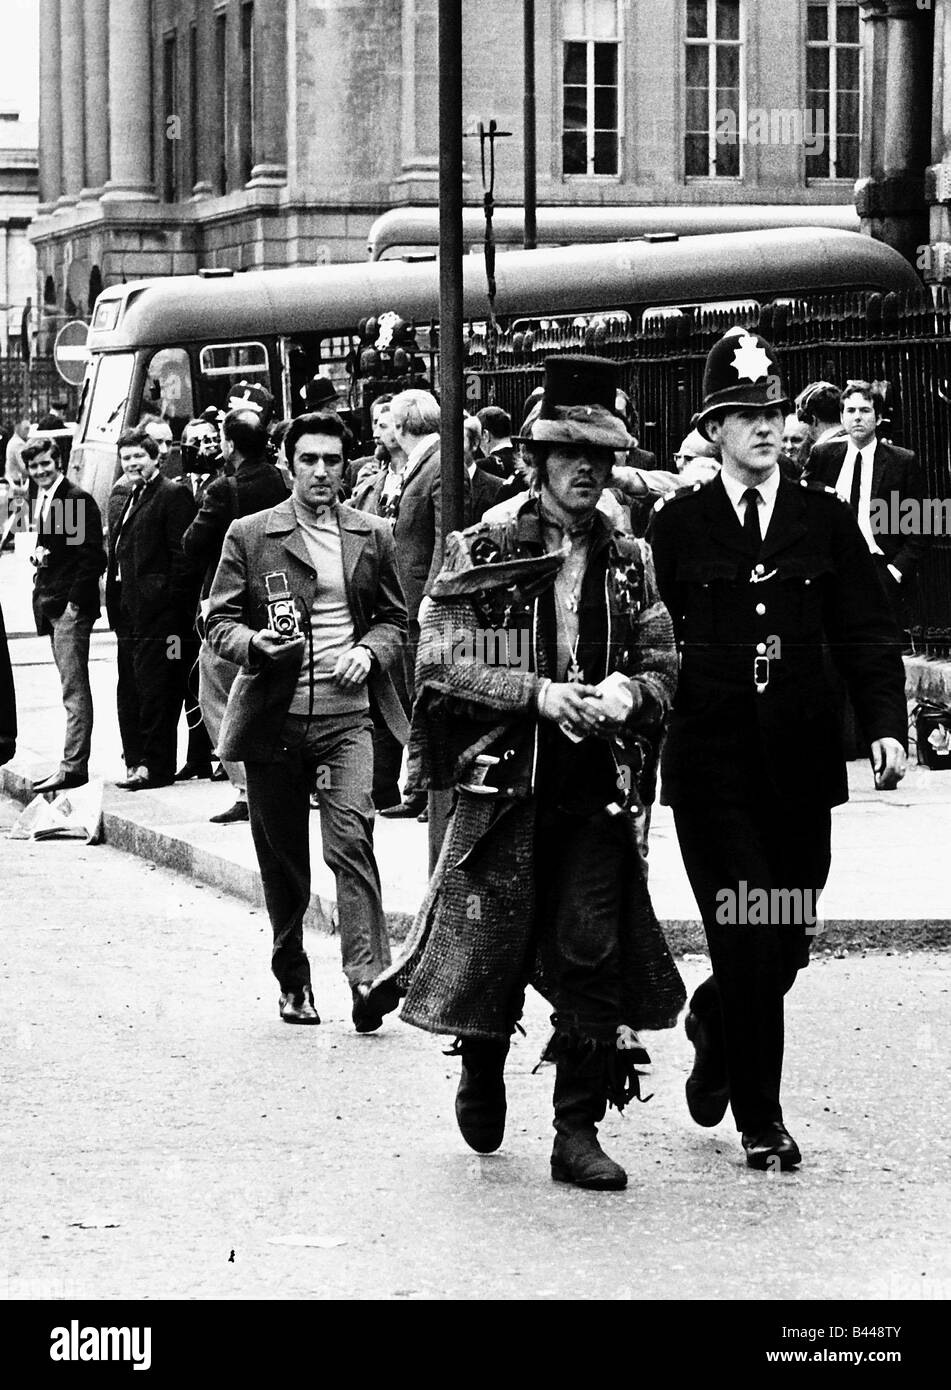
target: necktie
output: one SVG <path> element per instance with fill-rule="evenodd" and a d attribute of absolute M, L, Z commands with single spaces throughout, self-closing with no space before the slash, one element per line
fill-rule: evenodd
<path fill-rule="evenodd" d="M 849 501 L 854 513 L 858 518 L 862 477 L 863 453 L 858 450 L 854 462 Z"/>
<path fill-rule="evenodd" d="M 742 499 L 745 505 L 744 533 L 751 549 L 755 554 L 759 554 L 762 544 L 762 536 L 759 519 L 759 507 L 761 499 L 761 494 L 757 488 L 747 488 L 744 493 Z"/>

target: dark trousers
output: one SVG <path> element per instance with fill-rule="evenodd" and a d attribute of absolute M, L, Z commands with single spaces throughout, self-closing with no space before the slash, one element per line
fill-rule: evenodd
<path fill-rule="evenodd" d="M 378 710 L 373 709 L 373 786 L 372 791 L 374 806 L 380 809 L 397 805 L 400 801 L 399 779 L 402 762 L 403 746 L 390 730 Z M 395 691 L 408 718 L 411 714 L 412 700 L 406 685 L 404 664 L 400 661 L 395 664 L 390 673 Z"/>
<path fill-rule="evenodd" d="M 177 729 L 185 690 L 186 668 L 181 626 L 165 618 L 138 625 L 126 610 L 121 610 L 116 627 L 118 667 L 117 708 L 124 760 L 129 767 L 145 766 L 153 780 L 172 780 L 176 771 Z"/>
<path fill-rule="evenodd" d="M 63 702 L 67 719 L 61 772 L 87 776 L 93 724 L 93 705 L 88 670 L 90 639 L 94 618 L 90 613 L 72 617 L 65 611 L 60 617 L 50 619 L 52 652 L 60 677 Z"/>
<path fill-rule="evenodd" d="M 316 784 L 319 800 L 323 859 L 335 875 L 343 967 L 350 984 L 369 983 L 390 963 L 388 936 L 381 900 L 380 878 L 373 851 L 372 758 L 371 723 L 366 714 L 314 717 L 287 716 L 279 751 L 270 762 L 245 762 L 251 829 L 273 934 L 272 969 L 284 993 L 298 993 L 310 980 L 310 967 L 303 943 L 303 922 L 310 900 L 309 794 Z"/>
<path fill-rule="evenodd" d="M 783 1118 L 780 1097 L 784 1039 L 784 998 L 801 967 L 806 966 L 814 927 L 809 920 L 829 872 L 831 821 L 829 809 L 813 805 L 792 807 L 773 796 L 752 794 L 747 801 L 721 803 L 705 797 L 673 808 L 684 865 L 706 930 L 713 974 L 696 990 L 689 1007 L 722 1031 L 733 1114 L 739 1131 L 750 1133 Z M 761 925 L 735 919 L 757 915 L 750 909 L 755 890 L 766 890 L 770 919 Z"/>
<path fill-rule="evenodd" d="M 577 1030 L 582 1036 L 603 1041 L 614 1038 L 620 1019 L 620 959 L 619 924 L 631 851 L 630 840 L 620 819 L 603 811 L 590 816 L 573 815 L 540 807 L 536 821 L 535 858 L 536 915 L 544 974 L 551 991 L 559 1032 Z"/>

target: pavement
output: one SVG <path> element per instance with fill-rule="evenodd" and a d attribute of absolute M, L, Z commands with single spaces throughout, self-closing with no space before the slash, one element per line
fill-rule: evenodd
<path fill-rule="evenodd" d="M 850 803 L 833 811 L 833 864 L 822 902 L 823 920 L 815 949 L 846 952 L 864 946 L 946 946 L 951 944 L 951 774 L 913 765 L 899 789 L 889 793 L 875 792 L 868 763 L 860 760 L 849 765 Z M 188 782 L 144 793 L 124 793 L 112 784 L 124 773 L 115 709 L 116 643 L 102 618 L 93 632 L 90 667 L 95 710 L 91 774 L 103 780 L 103 841 L 262 906 L 260 882 L 248 825 L 214 826 L 207 818 L 229 806 L 235 797 L 226 783 Z M 16 683 L 20 729 L 17 757 L 0 772 L 0 789 L 22 801 L 32 798 L 31 781 L 58 768 L 65 722 L 58 677 L 46 638 L 36 637 L 30 606 L 32 538 L 20 536 L 15 555 L 0 555 L 0 589 Z M 428 871 L 428 829 L 414 821 L 376 819 L 375 844 L 388 920 L 394 940 L 404 936 L 424 895 Z M 681 860 L 670 810 L 656 805 L 651 829 L 650 882 L 653 902 L 675 954 L 704 950 L 704 937 Z M 313 898 L 307 926 L 333 930 L 335 897 L 333 877 L 322 862 L 316 815 L 312 827 Z M 179 764 L 185 758 L 185 721 L 181 721 Z"/>
<path fill-rule="evenodd" d="M 867 1301 L 951 1298 L 951 1169 L 943 1104 L 949 1082 L 951 955 L 927 950 L 822 955 L 805 971 L 788 999 L 784 1110 L 804 1157 L 798 1172 L 771 1175 L 748 1170 L 731 1121 L 705 1131 L 690 1123 L 682 1091 L 693 1053 L 681 1028 L 644 1036 L 653 1059 L 644 1102 L 610 1114 L 600 1128 L 605 1149 L 629 1171 L 626 1192 L 588 1193 L 550 1180 L 552 1068 L 533 1070 L 549 1030 L 546 1005 L 533 991 L 506 1070 L 509 1109 L 505 1143 L 484 1158 L 466 1149 L 452 1117 L 459 1062 L 443 1055 L 447 1042 L 391 1018 L 372 1036 L 355 1034 L 336 940 L 316 932 L 307 938 L 322 1026 L 292 1029 L 279 1021 L 266 916 L 244 900 L 106 846 L 3 839 L 18 807 L 0 797 L 0 1091 L 4 1098 L 0 1143 L 0 1299 L 59 1300 L 48 1321 L 69 1324 L 78 1300 L 253 1299 L 294 1310 L 293 1300 L 607 1300 L 638 1304 L 616 1329 L 620 1344 L 658 1335 L 680 1361 L 697 1345 L 700 1309 L 666 1314 L 643 1300 L 719 1300 L 715 1335 L 723 1342 L 722 1300 L 755 1300 L 725 1353 L 735 1361 L 762 1317 L 796 1325 L 816 1317 L 828 1323 L 907 1323 L 909 1308 L 861 1313 Z M 180 1366 L 186 1341 L 155 1331 L 155 1365 Z M 232 1341 L 238 1355 L 263 1342 L 258 1308 Z M 680 965 L 690 988 L 707 964 L 693 955 Z M 857 1300 L 849 1320 L 830 1300 Z M 197 1341 L 220 1334 L 218 1312 Z M 120 1321 L 151 1323 L 145 1309 Z M 7 1320 L 8 1343 L 21 1313 Z"/>

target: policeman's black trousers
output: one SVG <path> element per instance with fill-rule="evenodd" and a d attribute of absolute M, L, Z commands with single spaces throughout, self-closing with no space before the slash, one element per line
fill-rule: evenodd
<path fill-rule="evenodd" d="M 699 986 L 691 1001 L 691 1010 L 709 1021 L 716 1037 L 721 1024 L 733 1114 L 738 1130 L 751 1134 L 783 1118 L 780 1097 L 784 1040 L 784 996 L 807 961 L 815 924 L 809 921 L 829 872 L 831 821 L 828 807 L 786 803 L 769 791 L 741 801 L 682 803 L 673 809 L 684 864 L 704 923 L 714 974 Z M 755 905 L 763 901 L 753 890 L 765 890 L 770 920 L 759 925 Z"/>

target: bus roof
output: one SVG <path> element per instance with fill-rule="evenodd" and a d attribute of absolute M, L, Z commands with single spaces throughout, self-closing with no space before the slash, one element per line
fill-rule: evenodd
<path fill-rule="evenodd" d="M 537 242 L 541 245 L 567 245 L 614 241 L 660 233 L 689 236 L 781 227 L 804 226 L 833 227 L 858 233 L 861 223 L 854 205 L 850 204 L 801 205 L 757 204 L 658 206 L 540 206 L 536 212 Z M 369 259 L 391 258 L 438 245 L 439 216 L 438 207 L 413 206 L 388 210 L 374 221 L 368 235 Z M 502 207 L 494 208 L 493 229 L 499 248 L 522 244 L 525 212 L 521 207 Z M 485 241 L 485 217 L 482 205 L 463 208 L 463 236 L 466 247 Z"/>
<path fill-rule="evenodd" d="M 903 290 L 921 287 L 913 268 L 897 251 L 876 240 L 835 229 L 810 227 L 730 233 L 662 243 L 622 242 L 509 253 L 497 261 L 496 315 L 550 315 L 630 307 L 829 292 L 853 289 Z M 439 318 L 439 267 L 432 263 L 383 262 L 245 272 L 221 277 L 181 276 L 110 287 L 98 299 L 93 322 L 102 321 L 106 307 L 118 301 L 115 328 L 91 327 L 87 347 L 92 352 L 191 342 L 228 341 L 308 332 L 351 333 L 361 318 L 393 310 L 417 324 Z M 481 320 L 489 312 L 482 257 L 464 257 L 464 316 Z"/>

